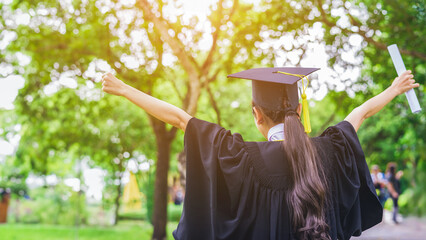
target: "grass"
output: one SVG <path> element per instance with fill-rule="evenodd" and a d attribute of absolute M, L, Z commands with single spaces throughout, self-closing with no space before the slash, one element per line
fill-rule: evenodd
<path fill-rule="evenodd" d="M 100 227 L 84 226 L 77 228 L 73 226 L 44 225 L 40 224 L 6 224 L 0 225 L 0 235 L 2 240 L 90 240 L 121 240 L 119 239 L 128 240 L 142 240 L 151 238 L 152 231 L 152 227 L 147 221 L 123 221 L 116 226 Z M 177 222 L 169 222 L 167 228 L 168 240 L 173 239 L 172 232 L 177 227 Z"/>

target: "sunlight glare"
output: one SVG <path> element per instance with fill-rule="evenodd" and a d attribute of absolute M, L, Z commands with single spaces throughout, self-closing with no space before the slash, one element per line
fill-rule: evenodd
<path fill-rule="evenodd" d="M 216 3 L 218 1 L 216 0 L 201 0 L 203 1 L 197 0 L 182 0 L 182 5 L 184 14 L 190 16 L 196 16 L 201 20 L 206 18 L 210 12 L 210 7 L 211 5 Z"/>

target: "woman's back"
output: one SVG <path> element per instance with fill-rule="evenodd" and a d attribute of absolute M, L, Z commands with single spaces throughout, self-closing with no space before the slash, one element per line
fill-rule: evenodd
<path fill-rule="evenodd" d="M 174 235 L 176 239 L 294 239 L 296 235 L 291 220 L 291 206 L 287 205 L 286 196 L 293 177 L 281 142 L 244 142 L 240 134 L 233 134 L 217 125 L 193 118 L 189 121 L 185 135 L 185 148 L 187 156 L 187 191 L 182 218 Z M 332 239 L 347 239 L 376 224 L 381 221 L 382 208 L 376 196 L 362 150 L 355 132 L 351 124 L 347 122 L 342 122 L 328 129 L 319 137 L 312 139 L 323 164 L 328 188 L 327 194 L 326 221 L 329 226 L 329 234 Z"/>

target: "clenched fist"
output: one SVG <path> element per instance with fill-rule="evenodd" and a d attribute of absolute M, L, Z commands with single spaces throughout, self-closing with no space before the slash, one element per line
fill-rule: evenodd
<path fill-rule="evenodd" d="M 108 74 L 104 74 L 102 78 L 102 90 L 107 93 L 119 96 L 123 96 L 125 88 L 127 85 L 117 78 L 112 74 L 110 73 L 106 73 Z"/>

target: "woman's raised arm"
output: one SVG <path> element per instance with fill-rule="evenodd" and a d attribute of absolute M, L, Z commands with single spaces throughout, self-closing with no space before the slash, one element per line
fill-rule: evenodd
<path fill-rule="evenodd" d="M 142 92 L 126 84 L 120 80 L 110 73 L 108 73 L 103 76 L 102 81 L 102 90 L 107 93 L 119 96 L 123 96 L 144 110 L 149 114 L 162 121 L 170 124 L 185 131 L 188 122 L 191 118 L 191 116 L 183 110 L 173 105 L 158 99 Z"/>
<path fill-rule="evenodd" d="M 356 131 L 359 129 L 364 120 L 372 116 L 378 112 L 395 97 L 411 89 L 419 86 L 419 84 L 414 81 L 411 71 L 405 71 L 402 75 L 398 77 L 393 81 L 392 85 L 382 92 L 376 96 L 368 100 L 360 106 L 354 109 L 345 119 L 347 121 L 351 123 Z"/>

